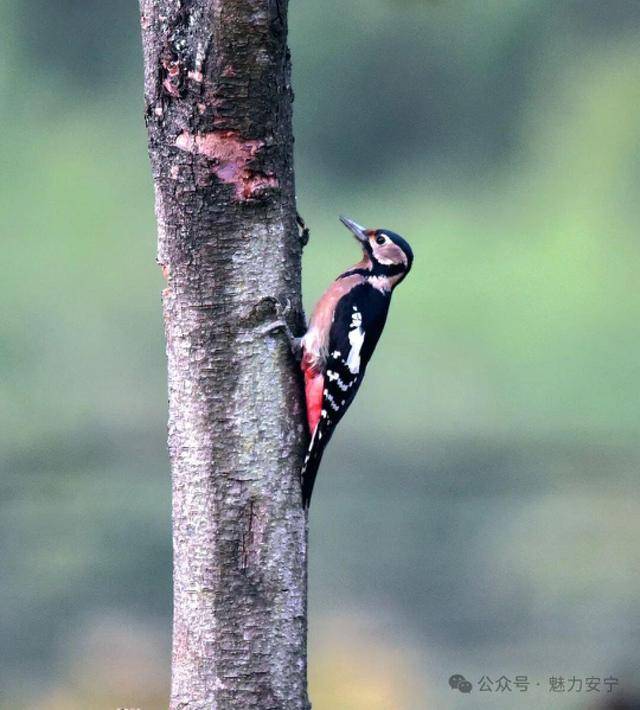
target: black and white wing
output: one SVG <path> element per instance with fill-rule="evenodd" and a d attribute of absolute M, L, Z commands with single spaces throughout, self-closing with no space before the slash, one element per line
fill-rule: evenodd
<path fill-rule="evenodd" d="M 352 402 L 362 381 L 370 358 L 377 344 L 385 323 L 389 305 L 389 297 L 368 284 L 362 284 L 357 286 L 340 299 L 336 307 L 330 332 L 328 350 L 324 372 L 322 407 L 318 424 L 313 432 L 309 448 L 301 473 L 302 492 L 304 506 L 308 507 L 316 477 L 323 453 L 338 423 Z"/>

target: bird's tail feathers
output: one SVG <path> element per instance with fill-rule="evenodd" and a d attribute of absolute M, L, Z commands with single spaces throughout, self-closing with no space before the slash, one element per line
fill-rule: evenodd
<path fill-rule="evenodd" d="M 332 431 L 323 426 L 325 420 L 320 420 L 313 433 L 309 446 L 301 471 L 301 477 L 302 499 L 304 508 L 308 510 L 317 473 L 321 462 L 325 447 L 330 438 Z"/>

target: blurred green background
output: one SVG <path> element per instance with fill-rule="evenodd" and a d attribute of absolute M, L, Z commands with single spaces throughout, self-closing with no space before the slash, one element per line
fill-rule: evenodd
<path fill-rule="evenodd" d="M 416 254 L 414 270 L 394 298 L 390 320 L 360 395 L 336 435 L 319 478 L 311 517 L 310 674 L 314 710 L 633 707 L 639 680 L 640 624 L 639 369 L 640 3 L 635 0 L 324 0 L 291 0 L 291 44 L 294 62 L 298 204 L 313 233 L 303 261 L 307 310 L 332 278 L 357 257 L 357 246 L 335 219 L 338 213 L 406 235 Z M 152 191 L 142 113 L 142 73 L 137 8 L 133 0 L 2 1 L 0 59 L 0 217 L 3 293 L 0 322 L 1 539 L 0 707 L 49 710 L 166 707 L 170 639 L 170 490 L 165 444 L 166 386 Z M 548 677 L 618 676 L 616 693 L 548 693 Z M 479 677 L 528 675 L 533 685 L 527 693 L 478 692 Z M 475 684 L 471 696 L 448 689 L 452 673 L 462 673 Z"/>

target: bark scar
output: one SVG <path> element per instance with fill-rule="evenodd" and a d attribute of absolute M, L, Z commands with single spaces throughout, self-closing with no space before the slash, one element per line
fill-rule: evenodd
<path fill-rule="evenodd" d="M 184 131 L 177 138 L 175 144 L 180 150 L 204 156 L 213 162 L 213 172 L 222 182 L 233 185 L 235 189 L 235 197 L 239 202 L 257 198 L 264 190 L 279 187 L 278 179 L 273 175 L 250 169 L 250 165 L 264 145 L 264 140 L 244 140 L 236 131 L 216 131 L 208 133 L 194 134 Z"/>
<path fill-rule="evenodd" d="M 161 65 L 164 71 L 164 78 L 162 82 L 162 86 L 166 93 L 175 98 L 182 96 L 183 82 L 183 71 L 179 60 L 171 55 L 161 58 Z"/>
<path fill-rule="evenodd" d="M 249 555 L 252 542 L 252 538 L 254 515 L 254 503 L 252 499 L 249 504 L 249 508 L 248 523 L 246 533 L 242 535 L 242 570 L 246 570 L 249 565 Z"/>
<path fill-rule="evenodd" d="M 264 296 L 243 314 L 240 318 L 240 324 L 245 327 L 250 328 L 255 327 L 278 315 L 278 305 L 282 301 L 274 296 Z"/>

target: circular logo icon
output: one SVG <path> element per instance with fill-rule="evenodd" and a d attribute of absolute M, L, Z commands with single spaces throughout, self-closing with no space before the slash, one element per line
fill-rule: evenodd
<path fill-rule="evenodd" d="M 459 674 L 452 674 L 449 679 L 449 685 L 451 689 L 456 689 L 463 693 L 470 693 L 472 689 L 472 683 L 467 680 L 463 675 Z"/>

